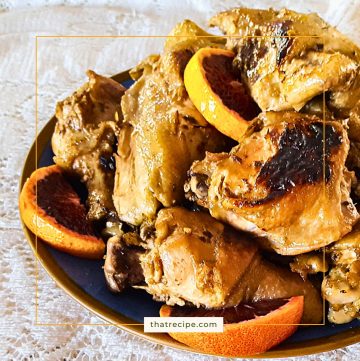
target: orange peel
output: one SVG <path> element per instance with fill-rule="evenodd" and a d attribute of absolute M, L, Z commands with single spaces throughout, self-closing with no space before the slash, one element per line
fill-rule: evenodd
<path fill-rule="evenodd" d="M 295 332 L 302 318 L 304 302 L 303 296 L 297 296 L 289 299 L 286 303 L 274 310 L 262 316 L 258 316 L 252 319 L 243 321 L 236 323 L 224 324 L 224 331 L 220 333 L 193 332 L 175 332 L 169 333 L 172 338 L 197 350 L 218 355 L 229 356 L 249 356 L 262 353 L 282 342 Z M 172 316 L 173 308 L 169 306 L 165 305 L 160 308 L 160 317 L 168 317 Z M 214 310 L 212 315 L 216 316 L 216 310 Z M 194 311 L 190 316 L 195 316 Z"/>
<path fill-rule="evenodd" d="M 105 243 L 95 235 L 92 226 L 86 217 L 86 209 L 81 203 L 79 197 L 65 178 L 61 169 L 56 165 L 46 167 L 37 169 L 27 180 L 22 189 L 19 200 L 19 208 L 21 217 L 26 226 L 35 234 L 51 246 L 57 249 L 75 256 L 94 259 L 101 259 L 105 251 Z"/>
<path fill-rule="evenodd" d="M 186 66 L 184 73 L 184 81 L 185 87 L 192 102 L 205 119 L 222 133 L 235 140 L 240 141 L 247 129 L 251 120 L 258 114 L 260 110 L 247 92 L 239 77 L 234 71 L 232 65 L 232 61 L 235 55 L 232 51 L 218 48 L 202 48 L 195 53 Z"/>

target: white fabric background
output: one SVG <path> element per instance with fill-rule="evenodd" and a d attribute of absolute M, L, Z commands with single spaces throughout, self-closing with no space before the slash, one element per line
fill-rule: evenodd
<path fill-rule="evenodd" d="M 148 1 L 132 0 L 116 1 L 106 0 L 61 1 L 41 0 L 33 1 L 0 1 L 0 213 L 0 360 L 199 360 L 217 360 L 221 359 L 188 354 L 151 343 L 113 327 L 34 327 L 35 259 L 21 231 L 17 207 L 18 180 L 27 151 L 34 139 L 35 127 L 35 35 L 166 35 L 175 23 L 189 17 L 204 26 L 210 16 L 220 10 L 238 5 L 258 7 L 277 7 L 286 6 L 296 10 L 319 12 L 326 20 L 336 25 L 360 45 L 360 5 L 359 1 L 240 1 L 188 0 L 174 1 L 158 0 Z M 69 94 L 85 80 L 84 71 L 89 68 L 107 75 L 115 74 L 134 65 L 145 56 L 161 49 L 163 39 L 39 39 L 39 129 L 51 117 L 56 101 Z M 40 269 L 39 294 L 39 322 L 54 323 L 68 322 L 78 323 L 103 322 L 84 309 L 57 287 L 45 272 Z M 320 355 L 308 356 L 304 360 L 357 360 L 360 354 L 360 344 Z"/>

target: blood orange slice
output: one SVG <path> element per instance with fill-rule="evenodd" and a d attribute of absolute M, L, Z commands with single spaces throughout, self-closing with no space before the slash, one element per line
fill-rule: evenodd
<path fill-rule="evenodd" d="M 65 178 L 63 173 L 60 167 L 55 165 L 37 169 L 27 180 L 22 189 L 19 201 L 19 207 L 21 216 L 26 226 L 39 237 L 55 248 L 73 255 L 86 258 L 100 258 L 104 255 L 105 245 L 103 241 L 96 236 L 91 224 L 86 218 L 86 210 L 79 197 Z"/>
<path fill-rule="evenodd" d="M 253 119 L 261 111 L 257 105 L 249 95 L 238 74 L 234 72 L 232 65 L 234 54 L 232 51 L 215 48 L 202 48 L 193 55 L 186 67 L 184 73 L 184 84 L 191 100 L 207 121 L 219 130 L 219 131 L 235 140 L 239 141 L 249 125 L 249 121 Z"/>
<path fill-rule="evenodd" d="M 221 333 L 208 333 L 204 332 L 188 333 L 184 332 L 170 333 L 170 336 L 180 342 L 199 350 L 209 353 L 227 356 L 248 356 L 262 353 L 277 345 L 293 334 L 296 330 L 301 320 L 303 312 L 303 296 L 297 296 L 289 299 L 267 300 L 255 302 L 247 304 L 241 304 L 235 307 L 219 310 L 211 310 L 177 306 L 173 307 L 165 305 L 160 308 L 160 317 L 204 317 L 215 316 L 224 318 L 224 331 Z"/>

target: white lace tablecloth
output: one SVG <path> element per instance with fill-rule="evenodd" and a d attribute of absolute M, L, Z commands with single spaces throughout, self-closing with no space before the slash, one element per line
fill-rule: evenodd
<path fill-rule="evenodd" d="M 114 327 L 96 326 L 69 327 L 55 326 L 35 326 L 35 260 L 22 232 L 17 207 L 18 181 L 27 151 L 34 140 L 35 130 L 35 35 L 166 35 L 177 22 L 189 17 L 204 27 L 209 16 L 220 10 L 238 5 L 246 6 L 275 7 L 285 6 L 302 11 L 316 11 L 360 44 L 360 5 L 357 1 L 329 1 L 217 1 L 195 0 L 168 1 L 162 0 L 84 1 L 19 1 L 0 1 L 0 202 L 0 360 L 199 360 L 217 360 L 221 359 L 185 353 L 151 343 Z M 56 101 L 69 94 L 85 80 L 85 71 L 89 68 L 106 75 L 115 74 L 134 65 L 145 56 L 160 50 L 164 39 L 125 39 L 119 38 L 85 39 L 39 38 L 38 43 L 39 130 L 52 115 Z M 39 283 L 39 323 L 91 323 L 102 322 L 59 289 L 44 271 L 40 268 Z M 303 358 L 307 360 L 359 360 L 360 348 L 359 344 L 339 350 Z"/>

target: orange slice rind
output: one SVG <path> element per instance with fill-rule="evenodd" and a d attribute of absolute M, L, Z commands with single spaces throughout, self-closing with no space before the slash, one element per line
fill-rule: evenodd
<path fill-rule="evenodd" d="M 184 73 L 184 84 L 191 100 L 195 106 L 205 119 L 222 133 L 235 140 L 240 141 L 249 126 L 249 121 L 253 119 L 259 112 L 259 108 L 247 92 L 239 77 L 234 71 L 232 65 L 232 61 L 235 55 L 232 51 L 218 48 L 202 48 L 195 53 L 186 66 Z"/>
<path fill-rule="evenodd" d="M 50 245 L 55 248 L 75 256 L 93 259 L 100 259 L 104 256 L 105 246 L 103 241 L 95 235 L 94 231 L 91 224 L 86 218 L 86 209 L 81 203 L 79 197 L 65 178 L 60 167 L 54 165 L 48 167 L 40 168 L 33 172 L 31 176 L 26 181 L 22 189 L 19 200 L 20 215 L 25 225 L 36 235 Z"/>
<path fill-rule="evenodd" d="M 225 323 L 223 332 L 218 333 L 202 332 L 173 332 L 169 335 L 176 340 L 189 346 L 194 349 L 218 355 L 235 357 L 238 356 L 250 356 L 262 353 L 277 345 L 292 335 L 296 330 L 302 318 L 304 301 L 302 296 L 298 296 L 288 299 L 286 303 L 264 315 L 236 323 Z M 160 310 L 160 317 L 169 317 L 175 315 L 174 307 L 163 305 Z M 213 310 L 213 316 L 222 316 L 222 310 Z M 191 313 L 191 317 L 196 315 L 196 311 Z M 186 314 L 181 315 L 186 317 Z M 206 313 L 205 316 L 210 316 Z"/>

